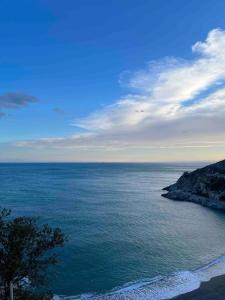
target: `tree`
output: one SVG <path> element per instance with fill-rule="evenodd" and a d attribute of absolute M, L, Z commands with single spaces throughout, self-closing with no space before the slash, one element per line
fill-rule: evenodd
<path fill-rule="evenodd" d="M 53 265 L 57 263 L 57 258 L 56 253 L 52 250 L 57 247 L 63 247 L 65 238 L 61 230 L 58 228 L 53 229 L 48 225 L 38 225 L 36 218 L 26 217 L 19 217 L 12 219 L 10 215 L 11 211 L 4 208 L 0 213 L 0 282 L 1 288 L 0 295 L 0 299 L 8 300 L 10 296 L 10 286 L 13 286 L 15 291 L 15 300 L 20 299 L 51 299 L 46 294 L 37 298 L 36 292 L 37 288 L 46 284 L 46 271 L 49 265 Z"/>

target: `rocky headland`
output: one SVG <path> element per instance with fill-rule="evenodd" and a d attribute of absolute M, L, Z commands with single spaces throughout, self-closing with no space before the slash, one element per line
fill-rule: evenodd
<path fill-rule="evenodd" d="M 198 203 L 205 206 L 217 209 L 221 209 L 225 210 L 225 160 L 218 162 L 196 170 L 191 172 L 186 172 L 180 177 L 176 183 L 164 188 L 168 193 L 163 194 L 164 197 L 175 200 L 188 201 Z"/>

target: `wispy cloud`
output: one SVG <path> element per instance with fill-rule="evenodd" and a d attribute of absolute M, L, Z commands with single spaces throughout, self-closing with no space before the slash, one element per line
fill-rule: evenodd
<path fill-rule="evenodd" d="M 67 114 L 66 111 L 59 107 L 55 107 L 51 110 L 57 114 L 62 115 L 66 115 Z"/>
<path fill-rule="evenodd" d="M 0 110 L 9 109 L 15 109 L 20 108 L 26 106 L 31 103 L 37 102 L 38 101 L 37 97 L 25 93 L 17 92 L 10 92 L 2 95 L 0 95 Z M 2 117 L 6 115 L 6 113 L 1 111 L 0 112 L 0 117 Z"/>
<path fill-rule="evenodd" d="M 189 60 L 184 60 L 177 58 L 165 58 L 160 61 L 148 63 L 146 69 L 134 73 L 127 82 L 133 92 L 123 97 L 114 103 L 81 119 L 75 120 L 72 125 L 84 129 L 85 133 L 69 137 L 53 138 L 20 142 L 16 145 L 35 147 L 100 148 L 108 149 L 122 147 L 170 147 L 209 146 L 224 140 L 225 136 L 225 67 L 225 31 L 218 29 L 210 31 L 205 41 L 195 43 L 192 47 L 193 58 Z"/>
<path fill-rule="evenodd" d="M 0 118 L 4 117 L 6 114 L 4 112 L 0 112 Z"/>

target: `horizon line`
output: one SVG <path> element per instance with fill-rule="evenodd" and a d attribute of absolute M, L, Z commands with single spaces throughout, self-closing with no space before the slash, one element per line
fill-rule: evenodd
<path fill-rule="evenodd" d="M 183 160 L 176 161 L 172 160 L 174 161 L 0 161 L 0 164 L 8 163 L 17 164 L 37 164 L 39 163 L 46 164 L 44 163 L 49 164 L 65 163 L 70 164 L 74 163 L 91 164 L 91 163 L 95 164 L 99 163 L 97 164 L 127 164 L 144 163 L 142 164 L 149 163 L 206 163 L 222 161 L 224 159 L 219 159 L 221 160 L 191 160 L 181 161 Z"/>

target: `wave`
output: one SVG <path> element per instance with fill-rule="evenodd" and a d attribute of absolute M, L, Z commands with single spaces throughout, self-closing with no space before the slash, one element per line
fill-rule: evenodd
<path fill-rule="evenodd" d="M 193 271 L 184 271 L 176 272 L 168 276 L 158 276 L 154 278 L 147 278 L 137 281 L 128 283 L 120 287 L 115 288 L 108 293 L 100 294 L 84 294 L 76 296 L 55 296 L 54 300 L 124 300 L 128 299 L 131 300 L 159 300 L 170 299 L 177 296 L 194 290 L 199 288 L 202 282 L 206 282 L 215 277 L 225 274 L 225 255 L 212 261 L 208 264 L 204 266 Z"/>

